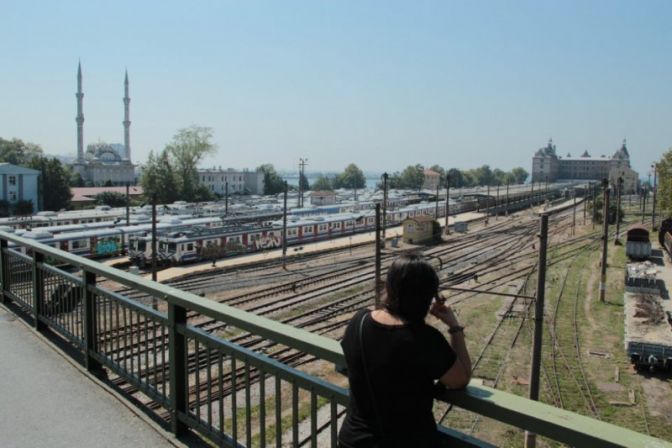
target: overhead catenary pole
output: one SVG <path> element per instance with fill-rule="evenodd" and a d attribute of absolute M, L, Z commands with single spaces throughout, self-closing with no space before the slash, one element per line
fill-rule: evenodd
<path fill-rule="evenodd" d="M 388 195 L 388 177 L 389 177 L 386 171 L 383 175 L 383 192 L 382 215 L 382 240 L 384 245 L 386 238 L 386 219 L 387 215 Z"/>
<path fill-rule="evenodd" d="M 286 267 L 287 239 L 287 205 L 288 187 L 286 179 L 284 182 L 283 205 L 283 216 L 282 239 L 282 251 L 283 269 L 287 268 Z"/>
<path fill-rule="evenodd" d="M 157 282 L 157 230 L 156 201 L 156 195 L 152 195 L 152 235 L 151 239 L 152 251 L 152 258 L 151 262 L 152 274 L 152 281 Z M 154 310 L 158 310 L 158 302 L 156 297 L 152 295 L 152 306 Z"/>
<path fill-rule="evenodd" d="M 576 221 L 576 189 L 574 189 L 573 194 L 573 216 L 572 231 L 572 235 L 575 235 Z"/>
<path fill-rule="evenodd" d="M 301 182 L 305 177 L 305 173 L 306 165 L 308 165 L 308 159 L 299 158 L 299 208 L 303 207 L 303 186 Z"/>
<path fill-rule="evenodd" d="M 445 233 L 448 234 L 450 233 L 449 228 L 449 210 L 450 212 L 449 206 L 450 184 L 450 178 L 448 174 L 446 174 L 446 192 L 445 213 Z"/>
<path fill-rule="evenodd" d="M 439 216 L 439 205 L 440 185 L 440 181 L 439 181 L 436 186 L 436 190 L 435 207 L 435 220 L 438 220 Z"/>
<path fill-rule="evenodd" d="M 603 179 L 603 186 L 604 199 L 603 210 L 603 247 L 601 265 L 601 273 L 599 289 L 600 289 L 600 301 L 605 302 L 606 286 L 606 277 L 608 242 L 608 237 L 609 215 L 608 217 L 610 192 L 607 179 Z"/>
<path fill-rule="evenodd" d="M 657 166 L 655 163 L 650 166 L 653 168 L 654 177 L 653 190 L 653 195 L 652 202 L 653 200 L 652 209 L 652 228 L 655 232 L 656 228 L 656 205 L 657 199 L 656 201 L 657 191 Z"/>
<path fill-rule="evenodd" d="M 543 331 L 545 288 L 546 265 L 548 232 L 548 215 L 544 212 L 540 217 L 540 223 L 538 269 L 534 324 L 534 336 L 532 354 L 532 360 L 529 391 L 529 398 L 538 402 L 539 396 L 540 375 L 541 361 L 541 353 L 543 338 Z M 529 432 L 525 432 L 525 447 L 532 448 L 536 445 L 536 434 Z"/>
<path fill-rule="evenodd" d="M 225 215 L 228 216 L 229 195 L 228 181 L 226 181 L 225 184 Z"/>
<path fill-rule="evenodd" d="M 130 187 L 129 183 L 126 183 L 125 187 L 126 195 L 126 225 L 129 226 L 130 224 Z"/>
<path fill-rule="evenodd" d="M 616 190 L 617 194 L 617 201 L 616 224 L 616 233 L 614 243 L 616 245 L 620 244 L 620 226 L 621 204 L 622 179 L 620 176 L 617 180 Z"/>
<path fill-rule="evenodd" d="M 509 180 L 507 180 L 506 187 L 506 207 L 505 216 L 508 216 L 509 206 Z"/>
<path fill-rule="evenodd" d="M 499 214 L 499 210 L 500 190 L 500 185 L 498 182 L 497 189 L 495 207 L 495 220 L 497 220 Z"/>
<path fill-rule="evenodd" d="M 596 196 L 597 184 L 591 184 L 592 188 L 592 197 L 591 201 L 592 207 L 592 227 L 593 231 L 595 229 L 596 213 L 597 213 L 596 206 Z"/>
<path fill-rule="evenodd" d="M 376 204 L 375 209 L 375 217 L 376 221 L 375 234 L 375 301 L 375 308 L 379 310 L 381 303 L 381 248 L 382 244 L 381 239 L 381 208 L 380 204 Z"/>

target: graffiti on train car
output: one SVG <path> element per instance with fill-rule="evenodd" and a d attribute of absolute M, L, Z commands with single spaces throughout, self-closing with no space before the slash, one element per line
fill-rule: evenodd
<path fill-rule="evenodd" d="M 119 242 L 113 239 L 104 239 L 106 240 L 101 240 L 96 243 L 95 254 L 101 256 L 108 255 L 116 253 L 120 250 L 120 246 Z"/>
<path fill-rule="evenodd" d="M 252 250 L 260 250 L 277 248 L 281 246 L 281 240 L 279 235 L 275 235 L 272 231 L 267 234 L 259 237 L 259 238 L 252 242 Z"/>

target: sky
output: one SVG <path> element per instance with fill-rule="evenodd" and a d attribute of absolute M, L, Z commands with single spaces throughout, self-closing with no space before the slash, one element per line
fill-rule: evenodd
<path fill-rule="evenodd" d="M 123 142 L 123 76 L 128 68 L 131 100 L 131 144 L 134 162 L 143 163 L 150 150 L 161 150 L 178 130 L 193 124 L 211 127 L 218 150 L 203 165 L 251 169 L 268 162 L 280 169 L 295 169 L 300 158 L 308 158 L 308 171 L 339 171 L 352 161 L 368 172 L 396 171 L 415 163 L 465 169 L 484 165 L 507 170 L 520 165 L 530 171 L 532 154 L 552 137 L 560 154 L 612 155 L 626 137 L 633 167 L 644 177 L 651 163 L 672 145 L 672 57 L 671 1 L 655 1 L 421 1 L 179 1 L 0 1 L 3 31 L 0 45 L 0 136 L 38 143 L 49 154 L 76 154 L 76 68 L 80 59 L 84 76 L 84 143 Z"/>

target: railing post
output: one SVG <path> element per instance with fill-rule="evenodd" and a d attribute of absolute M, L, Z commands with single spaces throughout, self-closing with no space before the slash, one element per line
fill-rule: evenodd
<path fill-rule="evenodd" d="M 84 281 L 83 290 L 84 318 L 85 350 L 85 364 L 86 368 L 89 372 L 98 373 L 102 371 L 102 366 L 93 356 L 97 351 L 97 327 L 95 293 L 91 290 L 96 284 L 96 277 L 95 273 L 84 271 L 83 276 Z"/>
<path fill-rule="evenodd" d="M 40 321 L 40 316 L 44 309 L 44 277 L 41 264 L 44 262 L 44 254 L 38 252 L 33 249 L 33 264 L 32 269 L 33 295 L 32 293 L 33 300 L 34 326 L 37 331 L 43 331 L 46 327 L 44 323 Z"/>
<path fill-rule="evenodd" d="M 2 303 L 9 303 L 10 301 L 9 297 L 6 296 L 4 292 L 8 289 L 9 285 L 8 278 L 8 271 L 6 268 L 6 262 L 7 258 L 5 253 L 8 247 L 8 241 L 5 239 L 0 239 L 0 281 L 1 285 L 0 290 L 0 299 Z"/>
<path fill-rule="evenodd" d="M 173 433 L 178 436 L 186 431 L 187 427 L 184 423 L 179 420 L 179 414 L 187 414 L 188 398 L 188 392 L 186 387 L 188 374 L 186 353 L 187 349 L 186 338 L 183 334 L 178 331 L 179 326 L 185 326 L 187 322 L 187 316 L 186 309 L 168 302 L 169 346 L 170 391 L 171 415 L 171 428 Z"/>

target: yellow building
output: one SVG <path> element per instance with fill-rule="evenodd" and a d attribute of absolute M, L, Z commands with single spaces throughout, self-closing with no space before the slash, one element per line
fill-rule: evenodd
<path fill-rule="evenodd" d="M 433 217 L 424 215 L 405 219 L 403 222 L 403 242 L 411 244 L 420 244 L 433 241 L 440 236 L 440 227 L 439 223 L 435 221 Z"/>

